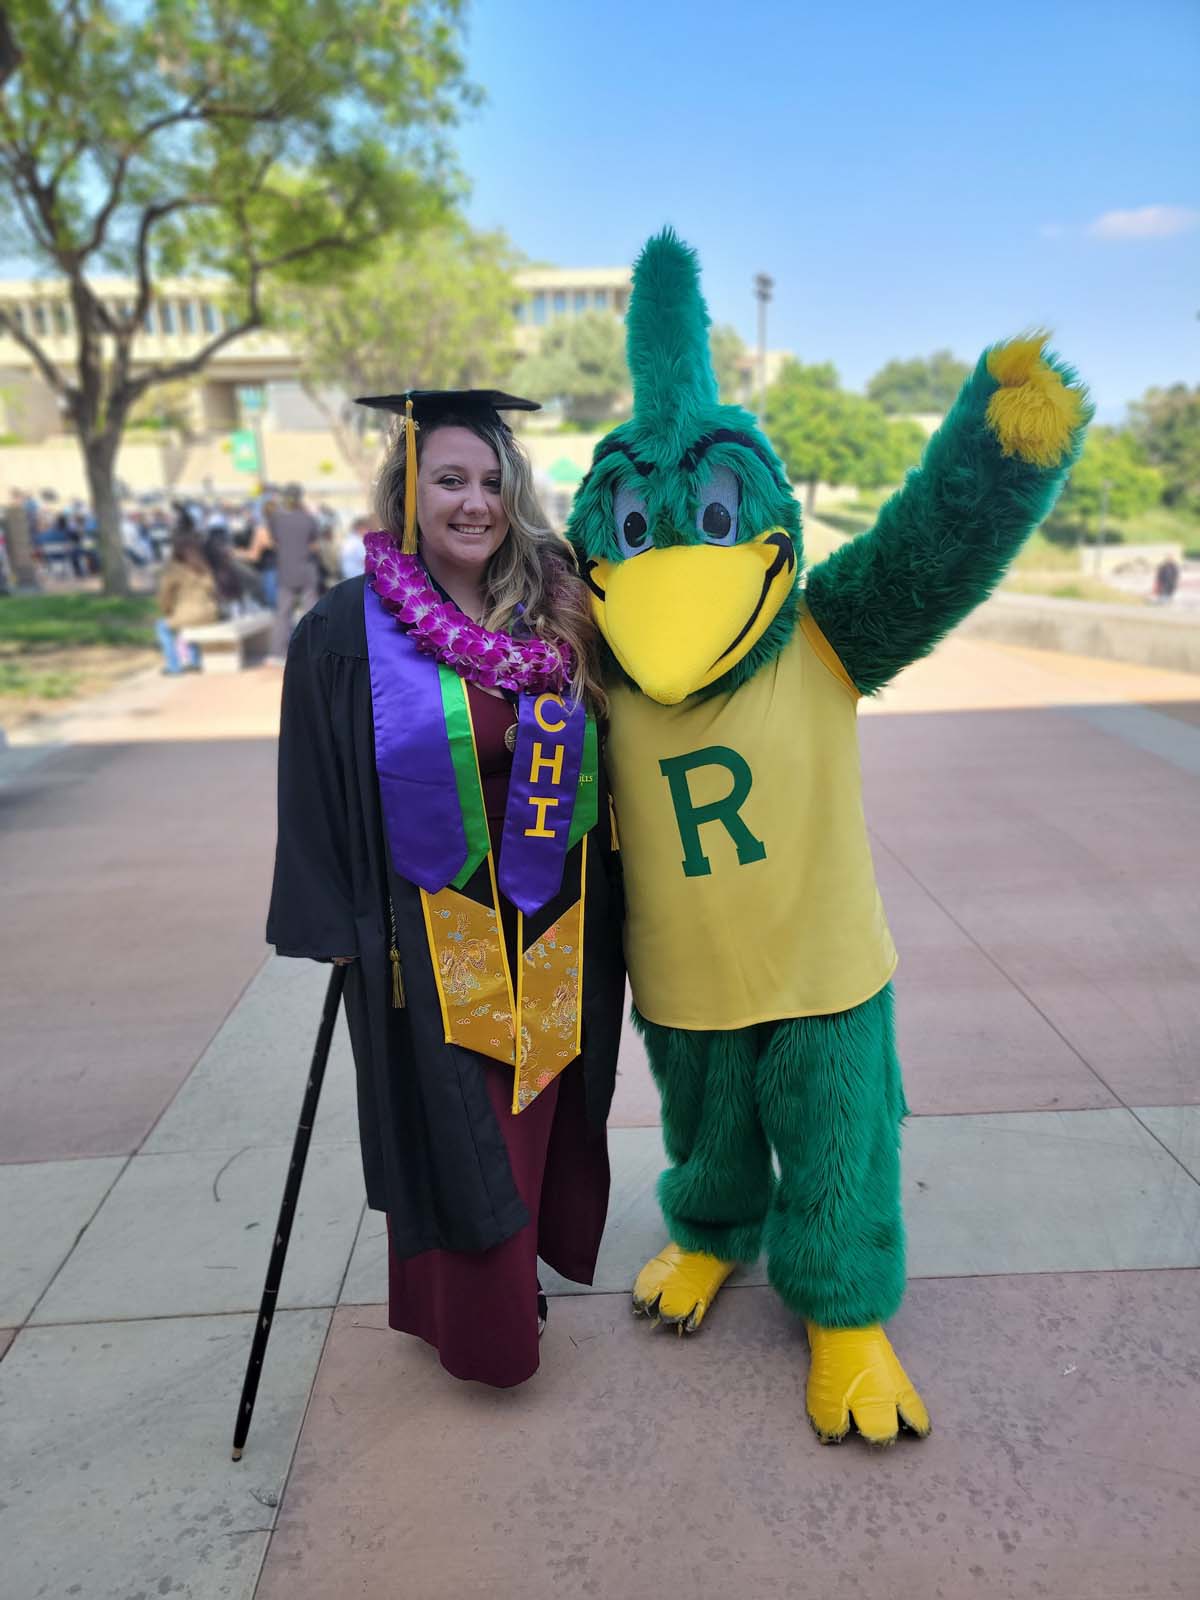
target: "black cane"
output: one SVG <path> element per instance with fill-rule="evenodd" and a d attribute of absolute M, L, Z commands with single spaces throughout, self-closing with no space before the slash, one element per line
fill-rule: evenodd
<path fill-rule="evenodd" d="M 241 1460 L 252 1417 L 309 1146 L 346 974 L 345 965 L 335 965 L 331 972 L 279 1213 L 278 1221 L 240 1401 L 233 1441 L 232 1460 Z"/>

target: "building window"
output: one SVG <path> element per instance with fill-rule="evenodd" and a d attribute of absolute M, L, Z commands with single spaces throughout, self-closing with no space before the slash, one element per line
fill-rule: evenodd
<path fill-rule="evenodd" d="M 15 304 L 8 308 L 12 320 L 15 324 L 17 328 L 23 332 L 27 332 L 27 320 L 24 309 L 20 304 Z"/>
<path fill-rule="evenodd" d="M 565 315 L 567 307 L 567 298 L 565 292 L 559 291 L 553 295 L 553 309 L 555 317 Z"/>
<path fill-rule="evenodd" d="M 183 332 L 190 335 L 195 333 L 196 327 L 195 309 L 192 300 L 181 300 L 179 304 L 179 308 Z"/>
<path fill-rule="evenodd" d="M 539 292 L 534 294 L 532 301 L 532 319 L 535 325 L 545 324 L 547 315 L 546 298 L 545 293 Z"/>
<path fill-rule="evenodd" d="M 62 302 L 55 301 L 52 309 L 55 331 L 59 336 L 65 336 L 70 332 L 71 322 L 66 305 Z"/>
<path fill-rule="evenodd" d="M 209 334 L 217 332 L 217 319 L 215 310 L 212 304 L 204 300 L 201 304 L 201 318 L 204 331 Z"/>
<path fill-rule="evenodd" d="M 614 297 L 614 308 L 618 315 L 624 316 L 627 306 L 628 296 L 625 291 L 618 291 Z"/>
<path fill-rule="evenodd" d="M 604 310 L 608 308 L 608 290 L 599 289 L 592 292 L 592 304 L 594 309 L 600 310 Z"/>
<path fill-rule="evenodd" d="M 176 331 L 176 326 L 174 305 L 168 301 L 162 301 L 159 308 L 160 325 L 162 333 L 166 335 L 173 335 Z"/>
<path fill-rule="evenodd" d="M 515 302 L 512 308 L 515 321 L 520 325 L 525 323 L 527 314 L 527 307 L 525 301 Z"/>
<path fill-rule="evenodd" d="M 44 306 L 36 303 L 33 308 L 33 319 L 35 331 L 38 336 L 44 337 L 47 332 L 47 318 Z"/>
<path fill-rule="evenodd" d="M 143 321 L 143 326 L 144 332 L 151 335 L 156 332 L 155 313 L 154 305 L 152 304 L 147 306 Z"/>
<path fill-rule="evenodd" d="M 573 309 L 575 316 L 586 312 L 588 305 L 588 296 L 586 291 L 575 291 L 573 298 Z"/>

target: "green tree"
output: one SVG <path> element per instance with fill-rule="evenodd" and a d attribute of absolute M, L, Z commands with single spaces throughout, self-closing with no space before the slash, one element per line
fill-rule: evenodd
<path fill-rule="evenodd" d="M 272 309 L 301 358 L 301 383 L 326 416 L 344 455 L 365 481 L 371 476 L 383 424 L 379 414 L 353 404 L 353 396 L 422 388 L 492 387 L 513 363 L 514 300 L 513 275 L 521 259 L 503 232 L 475 232 L 459 219 L 411 238 L 390 239 L 374 259 L 346 279 L 315 288 L 288 286 L 275 297 Z"/>
<path fill-rule="evenodd" d="M 1159 468 L 1163 478 L 1163 500 L 1169 506 L 1200 515 L 1200 387 L 1191 390 L 1181 382 L 1166 388 L 1151 389 L 1131 409 L 1132 426 L 1149 463 Z"/>
<path fill-rule="evenodd" d="M 865 490 L 897 481 L 919 456 L 925 438 L 912 423 L 891 423 L 876 403 L 840 389 L 836 371 L 830 364 L 807 366 L 795 361 L 787 363 L 766 395 L 767 431 L 793 480 L 806 485 L 805 510 L 809 516 L 814 512 L 818 484 L 852 484 Z"/>
<path fill-rule="evenodd" d="M 1102 511 L 1115 518 L 1133 517 L 1153 506 L 1162 496 L 1163 477 L 1157 469 L 1147 464 L 1136 437 L 1128 430 L 1094 425 L 1088 432 L 1082 455 L 1071 473 L 1065 488 L 1044 529 L 1055 542 L 1074 542 L 1079 531 L 1099 536 Z"/>
<path fill-rule="evenodd" d="M 709 347 L 721 402 L 727 404 L 741 404 L 741 370 L 747 354 L 746 348 L 736 329 L 729 325 L 713 325 L 709 332 Z"/>
<path fill-rule="evenodd" d="M 574 318 L 558 320 L 549 327 L 538 350 L 523 360 L 512 380 L 530 393 L 531 398 L 552 397 L 561 400 L 568 420 L 588 426 L 609 420 L 618 401 L 630 391 L 625 355 L 624 332 L 621 322 L 610 314 L 596 310 Z"/>
<path fill-rule="evenodd" d="M 282 279 L 316 286 L 358 264 L 382 236 L 418 230 L 443 213 L 456 183 L 441 136 L 470 91 L 457 47 L 464 0 L 147 0 L 118 7 L 101 0 L 12 0 L 5 10 L 23 58 L 0 95 L 0 180 L 12 196 L 0 244 L 66 281 L 76 340 L 72 363 L 60 365 L 40 339 L 3 312 L 0 325 L 29 353 L 42 377 L 57 394 L 80 444 L 99 531 L 105 589 L 122 593 L 129 585 L 121 549 L 113 465 L 127 417 L 148 388 L 197 374 L 217 351 L 263 323 L 265 286 Z M 227 285 L 224 326 L 187 359 L 139 362 L 135 342 L 163 277 L 185 272 L 219 276 Z M 136 285 L 129 302 L 113 302 L 99 280 L 103 273 L 122 273 Z"/>
<path fill-rule="evenodd" d="M 939 350 L 927 358 L 916 357 L 908 360 L 895 359 L 889 362 L 868 382 L 866 396 L 889 414 L 934 413 L 945 415 L 971 369 L 953 357 L 949 350 Z"/>

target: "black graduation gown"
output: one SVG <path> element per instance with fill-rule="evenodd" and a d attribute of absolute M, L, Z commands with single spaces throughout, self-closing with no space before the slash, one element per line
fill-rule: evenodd
<path fill-rule="evenodd" d="M 277 853 L 266 940 L 282 955 L 328 961 L 337 956 L 357 957 L 346 973 L 345 1008 L 356 1068 L 360 1135 L 368 1205 L 389 1215 L 393 1248 L 400 1258 L 434 1248 L 482 1251 L 513 1235 L 530 1220 L 513 1181 L 507 1151 L 489 1100 L 483 1073 L 503 1069 L 445 1040 L 417 887 L 391 872 L 375 766 L 371 689 L 364 616 L 363 577 L 336 585 L 300 622 L 291 639 L 284 678 L 279 752 Z M 564 1071 L 584 1073 L 587 1120 L 596 1138 L 602 1138 L 614 1086 L 624 993 L 619 866 L 611 847 L 607 794 L 600 762 L 599 823 L 589 836 L 582 1011 L 582 1058 Z M 407 1005 L 392 1007 L 388 889 L 394 906 Z"/>

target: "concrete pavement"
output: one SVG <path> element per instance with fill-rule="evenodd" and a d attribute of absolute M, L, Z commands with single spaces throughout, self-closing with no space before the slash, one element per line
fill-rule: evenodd
<path fill-rule="evenodd" d="M 1195 836 L 1200 790 L 1200 679 L 954 638 L 864 712 L 866 800 L 879 876 L 901 956 L 897 1008 L 910 1101 L 904 1169 L 912 1286 L 892 1335 L 934 1413 L 934 1436 L 884 1454 L 819 1448 L 803 1422 L 803 1340 L 755 1268 L 733 1278 L 700 1337 L 681 1342 L 628 1316 L 632 1271 L 662 1242 L 652 1185 L 662 1161 L 656 1100 L 636 1039 L 627 1039 L 612 1126 L 614 1200 L 595 1289 L 557 1283 L 539 1376 L 508 1394 L 453 1383 L 423 1346 L 386 1331 L 383 1219 L 363 1210 L 347 1039 L 339 1026 L 253 1431 L 239 1466 L 227 1459 L 237 1395 L 326 973 L 266 956 L 260 938 L 269 868 L 277 675 L 138 681 L 57 730 L 58 750 L 0 752 L 0 877 L 5 893 L 4 1067 L 0 1070 L 0 1369 L 4 1591 L 18 1600 L 373 1596 L 722 1596 L 1167 1597 L 1197 1592 L 1200 1477 L 1200 953 Z"/>

